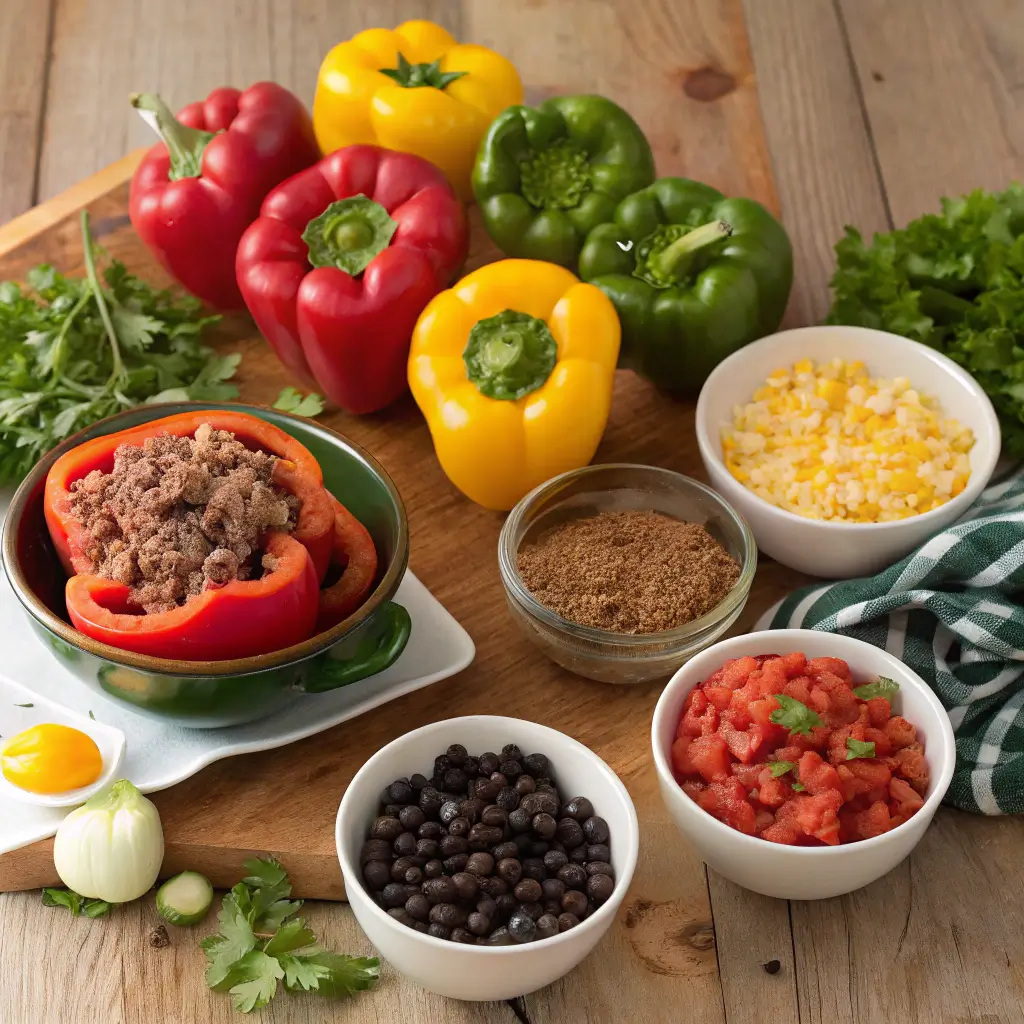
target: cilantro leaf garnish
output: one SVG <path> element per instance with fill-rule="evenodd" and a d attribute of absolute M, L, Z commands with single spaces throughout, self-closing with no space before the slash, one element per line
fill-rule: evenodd
<path fill-rule="evenodd" d="M 70 889 L 50 888 L 43 888 L 42 893 L 42 901 L 44 905 L 50 907 L 63 906 L 70 910 L 73 916 L 85 915 L 90 918 L 96 918 L 106 915 L 111 909 L 111 904 L 101 899 L 84 897 Z"/>
<path fill-rule="evenodd" d="M 797 792 L 803 792 L 806 788 L 801 782 L 797 781 L 792 784 L 792 789 Z"/>
<path fill-rule="evenodd" d="M 853 691 L 856 697 L 865 701 L 875 698 L 882 697 L 892 703 L 892 698 L 899 689 L 899 684 L 893 680 L 886 677 L 879 677 L 876 681 L 855 687 Z"/>
<path fill-rule="evenodd" d="M 325 406 L 323 399 L 318 393 L 311 393 L 304 396 L 295 387 L 286 387 L 279 394 L 272 408 L 302 416 L 312 418 L 323 412 Z"/>
<path fill-rule="evenodd" d="M 813 727 L 820 726 L 822 722 L 818 715 L 801 702 L 784 694 L 774 694 L 774 699 L 780 704 L 779 708 L 770 713 L 770 722 L 788 728 L 791 734 L 809 735 Z"/>
<path fill-rule="evenodd" d="M 284 868 L 273 857 L 245 860 L 246 875 L 224 898 L 219 916 L 220 933 L 206 937 L 200 942 L 208 961 L 206 980 L 210 988 L 230 993 L 234 1007 L 244 1014 L 266 1006 L 276 993 L 281 980 L 290 992 L 313 992 L 337 999 L 374 986 L 379 976 L 379 961 L 375 958 L 349 957 L 323 950 L 303 920 L 295 916 L 303 902 L 289 900 L 291 886 Z"/>
<path fill-rule="evenodd" d="M 797 763 L 790 761 L 768 761 L 767 765 L 771 770 L 772 778 L 778 778 L 797 768 Z"/>
<path fill-rule="evenodd" d="M 875 757 L 875 742 L 870 742 L 860 741 L 852 737 L 847 737 L 846 744 L 847 751 L 846 760 L 862 758 L 871 758 Z"/>

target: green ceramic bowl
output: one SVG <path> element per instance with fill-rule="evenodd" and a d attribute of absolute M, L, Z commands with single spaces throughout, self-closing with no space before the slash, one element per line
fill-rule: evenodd
<path fill-rule="evenodd" d="M 408 525 L 402 500 L 387 473 L 371 455 L 339 434 L 315 422 L 266 408 L 233 403 L 175 403 L 137 407 L 96 423 L 58 446 L 37 464 L 15 494 L 3 526 L 2 564 L 31 627 L 62 663 L 88 685 L 150 716 L 197 728 L 223 727 L 262 718 L 307 693 L 325 692 L 381 672 L 399 657 L 411 632 L 408 611 L 392 601 L 408 564 Z M 48 469 L 59 456 L 82 442 L 180 412 L 224 408 L 260 417 L 286 431 L 309 448 L 322 467 L 325 484 L 371 532 L 379 556 L 378 578 L 369 598 L 349 619 L 303 643 L 266 655 L 220 662 L 177 661 L 137 655 L 90 639 L 69 625 L 64 602 L 65 575 L 50 542 L 43 515 L 43 490 Z"/>

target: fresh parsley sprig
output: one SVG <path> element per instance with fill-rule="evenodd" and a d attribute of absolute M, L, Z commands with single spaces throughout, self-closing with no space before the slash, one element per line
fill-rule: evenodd
<path fill-rule="evenodd" d="M 793 734 L 809 735 L 814 727 L 822 725 L 820 717 L 803 703 L 782 693 L 773 695 L 775 700 L 780 704 L 779 708 L 770 713 L 770 722 L 785 727 Z"/>
<path fill-rule="evenodd" d="M 325 406 L 322 396 L 314 392 L 304 395 L 294 387 L 287 387 L 282 389 L 274 403 L 273 408 L 298 415 L 313 418 L 323 412 Z"/>
<path fill-rule="evenodd" d="M 350 957 L 325 951 L 297 913 L 303 902 L 290 900 L 291 888 L 286 872 L 276 860 L 269 858 L 245 860 L 247 875 L 225 895 L 219 917 L 220 933 L 203 939 L 201 945 L 209 962 L 205 977 L 210 988 L 231 993 L 234 1008 L 245 1013 L 264 1007 L 275 995 L 280 981 L 289 992 L 313 992 L 333 998 L 343 998 L 372 987 L 379 978 L 378 958 Z"/>

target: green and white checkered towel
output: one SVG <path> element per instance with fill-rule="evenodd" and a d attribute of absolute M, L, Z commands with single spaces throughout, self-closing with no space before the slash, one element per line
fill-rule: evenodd
<path fill-rule="evenodd" d="M 923 544 L 919 549 L 877 576 L 801 588 L 766 613 L 755 628 L 809 628 L 856 637 L 891 652 L 928 682 L 946 708 L 956 736 L 957 764 L 945 801 L 965 810 L 992 815 L 1024 812 L 1024 471 L 986 489 L 964 517 Z"/>

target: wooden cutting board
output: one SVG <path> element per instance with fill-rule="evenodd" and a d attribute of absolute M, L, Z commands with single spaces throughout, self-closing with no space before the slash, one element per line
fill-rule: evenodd
<path fill-rule="evenodd" d="M 242 859 L 256 852 L 274 853 L 292 874 L 296 896 L 344 899 L 333 834 L 336 811 L 347 782 L 366 759 L 392 739 L 413 728 L 451 716 L 481 713 L 526 717 L 561 730 L 590 746 L 618 772 L 632 793 L 640 818 L 662 817 L 649 752 L 649 725 L 661 685 L 610 686 L 578 678 L 548 661 L 520 633 L 507 612 L 497 566 L 496 547 L 503 516 L 471 504 L 446 480 L 434 456 L 428 430 L 413 402 L 408 397 L 384 412 L 358 419 L 334 409 L 320 419 L 370 450 L 391 474 L 407 506 L 411 533 L 411 568 L 470 633 L 478 649 L 475 663 L 460 675 L 386 705 L 351 722 L 285 748 L 231 758 L 208 767 L 189 780 L 153 797 L 162 815 L 166 840 L 165 875 L 188 868 L 206 873 L 217 887 L 229 887 L 240 878 Z M 141 154 L 137 152 L 0 229 L 0 279 L 19 279 L 33 265 L 46 261 L 73 275 L 83 272 L 77 212 L 87 205 L 96 237 L 111 255 L 154 284 L 168 281 L 132 230 L 127 213 L 127 181 Z M 693 429 L 693 402 L 672 401 L 629 372 L 619 372 L 609 425 L 595 461 L 654 464 L 704 479 Z M 290 379 L 247 316 L 227 317 L 214 338 L 218 349 L 243 353 L 238 379 L 243 401 L 270 404 Z M 0 857 L 0 892 L 59 883 L 52 864 L 52 839 Z M 736 165 L 719 175 L 690 166 L 691 175 L 777 207 L 759 130 L 749 137 L 743 182 L 721 180 L 737 175 Z M 733 632 L 744 632 L 770 604 L 805 580 L 776 564 L 762 560 L 746 610 Z M 470 270 L 498 257 L 473 210 Z M 756 99 L 744 90 L 735 97 L 738 123 L 757 123 Z M 660 168 L 666 164 L 653 137 Z"/>

